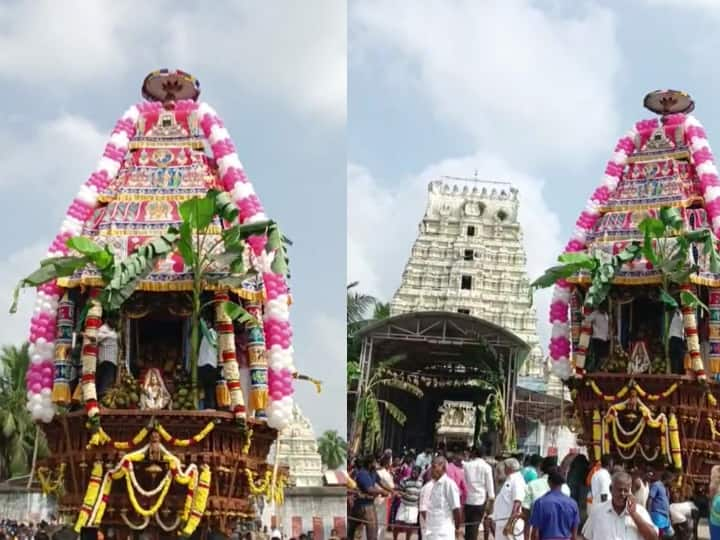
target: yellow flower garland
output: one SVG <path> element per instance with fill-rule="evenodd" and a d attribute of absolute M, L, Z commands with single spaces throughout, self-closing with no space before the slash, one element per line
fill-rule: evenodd
<path fill-rule="evenodd" d="M 250 490 L 251 494 L 256 495 L 266 495 L 272 478 L 272 471 L 268 470 L 266 471 L 264 481 L 263 479 L 259 485 L 255 485 L 254 473 L 248 468 L 245 468 L 245 472 L 247 477 Z"/>
<path fill-rule="evenodd" d="M 200 473 L 196 491 L 188 520 L 182 530 L 182 535 L 186 536 L 190 536 L 198 526 L 206 509 L 209 495 L 211 476 L 210 467 L 204 464 Z"/>
<path fill-rule="evenodd" d="M 671 412 L 669 420 L 669 431 L 670 445 L 672 456 L 673 465 L 678 469 L 682 469 L 682 457 L 679 434 L 677 418 L 675 414 Z"/>
<path fill-rule="evenodd" d="M 628 400 L 616 404 L 610 407 L 602 421 L 602 454 L 610 453 L 610 431 L 617 448 L 626 450 L 635 446 L 639 441 L 646 427 L 661 430 L 661 448 L 668 461 L 675 461 L 675 448 L 679 449 L 679 439 L 673 442 L 672 431 L 672 425 L 667 416 L 662 413 L 653 418 L 652 413 L 648 406 L 638 399 L 637 408 L 642 417 L 637 426 L 625 435 L 633 438 L 628 442 L 621 441 L 618 434 L 619 418 L 617 413 L 627 409 Z M 675 419 L 676 426 L 675 431 L 677 433 L 677 420 Z M 667 452 L 669 445 L 671 452 Z M 671 420 L 675 417 L 671 414 Z M 670 436 L 667 436 L 669 430 Z"/>
<path fill-rule="evenodd" d="M 128 450 L 133 448 L 143 442 L 150 432 L 145 426 L 129 441 L 118 442 L 114 440 L 100 427 L 96 433 L 91 438 L 87 446 L 88 450 L 93 446 L 103 446 L 112 442 L 114 448 L 118 450 Z"/>
<path fill-rule="evenodd" d="M 252 429 L 248 429 L 246 435 L 246 440 L 244 445 L 241 450 L 242 454 L 243 455 L 247 455 L 251 446 L 252 441 L 253 431 Z"/>
<path fill-rule="evenodd" d="M 98 461 L 94 463 L 91 473 L 91 477 L 84 497 L 82 506 L 74 528 L 75 532 L 79 533 L 86 524 L 96 504 L 100 490 L 100 485 L 103 472 L 103 466 L 102 462 Z"/>
<path fill-rule="evenodd" d="M 587 382 L 588 384 L 596 395 L 598 397 L 608 402 L 612 402 L 623 398 L 631 388 L 635 390 L 639 396 L 650 401 L 656 401 L 667 398 L 675 392 L 678 387 L 678 382 L 674 383 L 667 389 L 659 394 L 650 394 L 637 383 L 633 381 L 622 387 L 616 394 L 612 395 L 604 394 L 595 381 L 591 380 Z"/>
<path fill-rule="evenodd" d="M 129 474 L 125 474 L 126 482 L 126 486 L 130 502 L 137 514 L 143 517 L 151 517 L 159 510 L 163 503 L 172 483 L 172 480 L 170 476 L 166 476 L 163 480 L 164 484 L 163 488 L 154 505 L 147 510 L 141 507 L 138 502 L 136 497 L 134 488 Z"/>
<path fill-rule="evenodd" d="M 197 434 L 188 439 L 177 439 L 169 434 L 162 425 L 157 424 L 156 429 L 163 439 L 174 446 L 185 447 L 201 442 L 215 427 L 215 423 L 211 421 Z"/>
<path fill-rule="evenodd" d="M 601 458 L 601 424 L 600 413 L 596 408 L 593 412 L 592 437 L 592 444 L 594 457 L 595 461 L 599 461 Z"/>
<path fill-rule="evenodd" d="M 709 417 L 707 418 L 709 425 L 713 442 L 716 438 L 716 437 L 720 436 L 720 431 L 718 431 L 716 425 L 716 420 L 713 418 Z"/>
<path fill-rule="evenodd" d="M 93 468 L 91 478 L 75 527 L 76 533 L 86 526 L 92 526 L 100 524 L 105 511 L 113 480 L 117 480 L 125 477 L 128 497 L 135 512 L 140 516 L 145 518 L 143 525 L 136 526 L 127 520 L 126 515 L 121 516 L 130 528 L 142 528 L 148 524 L 151 517 L 156 516 L 164 501 L 174 480 L 183 485 L 187 485 L 194 481 L 193 487 L 189 488 L 182 517 L 184 523 L 183 532 L 188 536 L 192 534 L 201 520 L 206 508 L 209 494 L 211 475 L 209 466 L 203 466 L 202 472 L 198 474 L 197 466 L 193 463 L 184 470 L 178 457 L 169 452 L 164 446 L 160 445 L 164 460 L 170 464 L 168 473 L 156 488 L 143 494 L 147 496 L 160 492 L 156 501 L 149 509 L 142 508 L 138 502 L 135 493 L 136 489 L 144 492 L 135 479 L 132 464 L 144 459 L 150 446 L 149 444 L 140 449 L 125 455 L 114 468 L 103 474 L 103 462 L 96 462 Z"/>
<path fill-rule="evenodd" d="M 97 431 L 91 438 L 87 446 L 88 449 L 94 446 L 99 447 L 112 443 L 113 447 L 118 450 L 129 450 L 135 447 L 141 443 L 146 439 L 150 432 L 148 428 L 144 427 L 129 441 L 115 441 L 100 427 Z M 168 433 L 162 425 L 158 423 L 155 428 L 164 440 L 173 446 L 186 447 L 200 442 L 205 439 L 210 432 L 214 429 L 215 424 L 211 421 L 197 434 L 188 439 L 177 439 Z"/>

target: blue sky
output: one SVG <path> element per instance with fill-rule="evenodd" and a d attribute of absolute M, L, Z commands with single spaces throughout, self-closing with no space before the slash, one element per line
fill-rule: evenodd
<path fill-rule="evenodd" d="M 530 276 L 534 277 L 553 262 L 568 239 L 588 196 L 599 183 L 616 141 L 639 119 L 653 116 L 641 106 L 645 93 L 662 87 L 689 91 L 696 102 L 696 116 L 706 127 L 711 144 L 720 134 L 720 76 L 716 71 L 720 4 L 711 0 L 545 1 L 511 0 L 500 2 L 462 0 L 421 2 L 368 0 L 350 4 L 348 40 L 348 279 L 359 280 L 366 291 L 388 300 L 396 290 L 424 209 L 427 183 L 438 175 L 471 176 L 477 168 L 479 178 L 507 180 L 518 185 Z M 546 338 L 547 296 L 537 297 L 539 332 Z"/>
<path fill-rule="evenodd" d="M 195 74 L 201 82 L 202 96 L 221 115 L 268 215 L 277 220 L 294 243 L 291 254 L 296 364 L 300 371 L 317 376 L 327 383 L 319 397 L 308 383 L 297 387 L 300 405 L 313 422 L 317 434 L 328 428 L 345 432 L 345 330 L 346 70 L 346 11 L 343 3 L 330 0 L 260 2 L 144 2 L 46 2 L 3 1 L 0 5 L 0 83 L 3 98 L 0 104 L 0 230 L 4 230 L 0 268 L 0 297 L 7 300 L 16 281 L 34 268 L 59 228 L 64 212 L 80 186 L 93 170 L 115 122 L 130 105 L 140 100 L 140 85 L 147 72 L 163 67 L 180 68 Z M 12 317 L 0 309 L 0 344 L 18 344 L 25 339 L 33 293 L 24 293 L 20 312 Z"/>

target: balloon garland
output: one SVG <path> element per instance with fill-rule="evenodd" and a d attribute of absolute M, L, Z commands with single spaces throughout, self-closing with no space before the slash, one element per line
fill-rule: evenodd
<path fill-rule="evenodd" d="M 264 307 L 264 325 L 268 367 L 267 385 L 275 390 L 275 396 L 270 395 L 270 402 L 266 411 L 268 424 L 273 428 L 282 429 L 288 424 L 292 416 L 292 374 L 295 370 L 293 364 L 292 331 L 288 320 L 290 299 L 285 277 L 282 272 L 273 271 L 272 267 L 277 250 L 269 254 L 264 251 L 268 239 L 266 235 L 260 235 L 249 239 L 252 252 L 251 260 L 254 268 L 261 274 L 265 290 Z M 252 185 L 248 179 L 237 155 L 229 134 L 214 109 L 205 103 L 201 103 L 198 108 L 199 123 L 217 161 L 220 175 L 226 190 L 231 193 L 239 211 L 239 218 L 241 223 L 263 222 L 267 219 Z"/>
<path fill-rule="evenodd" d="M 270 254 L 263 252 L 268 239 L 265 235 L 258 235 L 253 242 L 252 266 L 261 274 L 265 289 L 264 305 L 266 346 L 268 355 L 268 385 L 276 389 L 275 397 L 271 396 L 267 411 L 268 425 L 280 430 L 289 423 L 292 415 L 292 375 L 295 370 L 293 364 L 292 331 L 288 321 L 290 299 L 284 273 L 272 269 L 277 248 Z M 116 124 L 95 171 L 81 188 L 68 210 L 59 232 L 49 247 L 47 257 L 63 256 L 69 253 L 66 243 L 68 238 L 82 234 L 84 224 L 97 207 L 99 195 L 116 176 L 128 150 L 130 140 L 136 136 L 138 118 L 158 113 L 164 105 L 158 102 L 144 102 L 131 107 Z M 33 419 L 49 423 L 56 412 L 52 397 L 55 362 L 56 317 L 59 301 L 63 292 L 55 280 L 39 287 L 29 335 L 31 363 L 27 377 L 28 407 Z M 246 176 L 229 135 L 222 122 L 213 109 L 204 102 L 198 106 L 193 100 L 181 100 L 175 103 L 176 110 L 197 111 L 200 125 L 217 162 L 222 181 L 227 191 L 231 193 L 239 211 L 240 221 L 244 223 L 262 222 L 267 220 L 259 200 Z M 96 415 L 97 403 L 91 401 L 85 405 L 92 417 Z"/>
<path fill-rule="evenodd" d="M 116 124 L 95 170 L 83 185 L 69 207 L 58 234 L 52 242 L 47 253 L 48 257 L 64 256 L 70 252 L 65 243 L 69 237 L 81 234 L 84 222 L 90 217 L 97 205 L 99 192 L 103 190 L 116 175 L 127 151 L 129 141 L 136 134 L 136 122 L 141 112 L 158 108 L 162 104 L 150 103 L 142 103 L 129 108 Z M 51 421 L 55 413 L 55 407 L 52 401 L 55 343 L 55 322 L 59 301 L 63 293 L 54 280 L 38 287 L 33 317 L 31 319 L 29 340 L 31 345 L 29 351 L 31 362 L 27 373 L 28 408 L 33 419 L 47 423 Z"/>
<path fill-rule="evenodd" d="M 575 230 L 564 250 L 565 254 L 586 250 L 587 236 L 592 230 L 601 214 L 601 209 L 607 202 L 616 189 L 629 158 L 634 154 L 637 148 L 642 146 L 659 124 L 658 118 L 638 121 L 627 134 L 618 140 L 613 153 L 606 167 L 602 185 L 594 191 L 577 221 Z M 690 142 L 693 160 L 703 183 L 703 175 L 708 174 L 714 175 L 705 180 L 705 185 L 717 188 L 711 191 L 703 187 L 703 194 L 707 201 L 710 194 L 714 197 L 714 207 L 707 212 L 713 221 L 713 227 L 720 231 L 720 219 L 716 224 L 715 217 L 720 217 L 720 184 L 705 135 L 699 123 L 693 117 L 680 114 L 663 116 L 663 128 L 667 131 L 672 131 L 684 122 L 686 139 Z M 548 349 L 552 360 L 552 372 L 563 380 L 569 379 L 572 375 L 570 356 L 571 346 L 569 337 L 568 312 L 572 287 L 567 281 L 560 279 L 556 284 L 550 306 L 549 322 L 552 326 L 552 335 Z M 584 377 L 584 358 L 582 354 L 576 361 L 575 372 L 578 377 Z"/>

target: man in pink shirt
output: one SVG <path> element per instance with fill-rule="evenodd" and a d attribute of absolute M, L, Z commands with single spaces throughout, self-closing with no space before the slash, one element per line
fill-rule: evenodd
<path fill-rule="evenodd" d="M 462 457 L 460 453 L 455 453 L 448 456 L 448 463 L 446 473 L 449 478 L 454 481 L 460 493 L 461 508 L 464 508 L 467 495 L 467 490 L 465 482 L 464 473 L 462 466 Z"/>

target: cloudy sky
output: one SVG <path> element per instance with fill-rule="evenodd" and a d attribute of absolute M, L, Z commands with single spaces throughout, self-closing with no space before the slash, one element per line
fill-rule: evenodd
<path fill-rule="evenodd" d="M 709 0 L 542 1 L 518 0 L 491 1 L 457 0 L 396 1 L 366 0 L 350 4 L 348 40 L 348 279 L 359 280 L 363 289 L 388 301 L 397 288 L 425 206 L 427 183 L 440 175 L 471 176 L 476 169 L 480 178 L 511 181 L 521 190 L 520 218 L 524 229 L 530 276 L 535 277 L 553 262 L 568 239 L 584 203 L 599 182 L 616 141 L 637 121 L 653 115 L 641 107 L 645 93 L 662 87 L 688 91 L 696 101 L 696 116 L 706 126 L 711 143 L 720 136 L 720 77 L 715 65 L 720 39 L 715 31 L 720 21 L 720 3 Z M 547 337 L 547 300 L 538 298 L 540 333 Z"/>
<path fill-rule="evenodd" d="M 114 123 L 130 105 L 140 100 L 140 86 L 147 72 L 163 67 L 181 68 L 200 78 L 203 98 L 219 112 L 236 145 L 237 151 L 269 215 L 278 221 L 294 242 L 291 257 L 295 306 L 291 313 L 296 337 L 296 363 L 300 371 L 322 378 L 327 383 L 319 397 L 307 383 L 298 388 L 300 404 L 313 421 L 317 434 L 326 429 L 345 430 L 344 309 L 345 272 L 346 126 L 346 12 L 343 2 L 328 0 L 256 2 L 249 1 L 204 3 L 162 0 L 142 3 L 115 0 L 111 2 L 51 1 L 24 2 L 7 0 L 0 3 L 0 119 L 0 223 L 2 252 L 0 264 L 0 300 L 8 304 L 14 282 L 33 269 L 57 231 L 68 204 L 95 166 Z M 0 309 L 0 344 L 19 344 L 25 339 L 33 293 L 24 293 L 20 312 L 12 317 Z"/>

